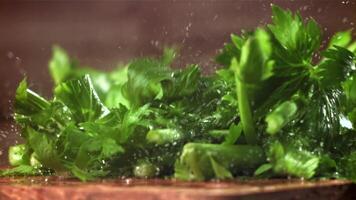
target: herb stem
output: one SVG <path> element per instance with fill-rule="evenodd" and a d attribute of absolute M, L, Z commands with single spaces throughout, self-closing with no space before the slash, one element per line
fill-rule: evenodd
<path fill-rule="evenodd" d="M 241 81 L 240 81 L 238 77 L 236 77 L 238 102 L 238 107 L 240 114 L 240 118 L 247 143 L 252 144 L 256 144 L 257 142 L 257 138 L 252 115 L 250 103 L 248 97 L 246 86 L 246 84 Z"/>

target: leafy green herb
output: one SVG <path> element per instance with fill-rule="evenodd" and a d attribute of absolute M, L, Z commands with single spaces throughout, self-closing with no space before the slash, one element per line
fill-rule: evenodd
<path fill-rule="evenodd" d="M 272 23 L 238 35 L 232 33 L 230 42 L 225 45 L 216 60 L 223 67 L 214 73 L 203 76 L 198 65 L 189 65 L 181 70 L 170 67 L 177 54 L 174 48 L 165 48 L 162 56 L 155 58 L 138 58 L 109 72 L 105 72 L 82 66 L 57 45 L 53 49 L 53 56 L 49 64 L 49 70 L 55 85 L 53 98 L 47 99 L 29 89 L 25 78 L 19 85 L 15 97 L 15 120 L 21 127 L 21 134 L 25 142 L 9 148 L 9 161 L 14 168 L 0 171 L 0 175 L 42 175 L 68 174 L 85 181 L 101 177 L 119 176 L 144 178 L 161 177 L 173 177 L 184 180 L 230 179 L 242 176 L 277 177 L 298 177 L 308 179 L 316 177 L 356 179 L 355 157 L 356 141 L 356 89 L 355 44 L 352 40 L 351 30 L 336 33 L 331 39 L 326 49 L 319 50 L 322 37 L 320 26 L 312 19 L 304 20 L 300 14 L 272 5 Z"/>

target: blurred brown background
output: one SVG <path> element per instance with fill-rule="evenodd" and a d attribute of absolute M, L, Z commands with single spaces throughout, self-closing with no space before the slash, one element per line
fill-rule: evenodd
<path fill-rule="evenodd" d="M 124 62 L 134 57 L 146 55 L 159 55 L 162 46 L 175 44 L 181 47 L 181 57 L 177 63 L 178 67 L 190 63 L 199 63 L 205 72 L 212 71 L 216 66 L 212 60 L 218 49 L 222 47 L 224 42 L 228 41 L 230 33 L 238 33 L 243 29 L 249 29 L 270 22 L 271 11 L 269 4 L 273 3 L 292 10 L 299 10 L 304 17 L 312 16 L 322 25 L 325 40 L 334 32 L 354 28 L 356 21 L 356 0 L 277 0 L 273 1 L 261 0 L 207 0 L 203 1 L 193 0 L 160 1 L 156 0 L 114 1 L 8 1 L 0 0 L 0 122 L 10 119 L 13 95 L 19 81 L 26 75 L 33 89 L 46 96 L 51 96 L 52 83 L 47 70 L 47 64 L 51 54 L 51 48 L 53 44 L 58 44 L 68 50 L 69 54 L 77 58 L 83 64 L 106 70 L 113 68 L 119 62 Z M 0 123 L 0 165 L 5 162 L 7 145 L 14 143 L 16 138 L 15 129 L 10 124 Z"/>

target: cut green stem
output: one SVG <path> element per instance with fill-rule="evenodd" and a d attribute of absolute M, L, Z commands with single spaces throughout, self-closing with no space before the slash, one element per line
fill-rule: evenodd
<path fill-rule="evenodd" d="M 252 115 L 250 103 L 248 97 L 246 86 L 242 81 L 240 81 L 238 77 L 236 77 L 238 102 L 238 107 L 240 115 L 240 119 L 243 127 L 243 131 L 247 142 L 250 144 L 256 144 L 257 142 L 257 138 L 255 129 L 254 125 L 254 121 Z"/>

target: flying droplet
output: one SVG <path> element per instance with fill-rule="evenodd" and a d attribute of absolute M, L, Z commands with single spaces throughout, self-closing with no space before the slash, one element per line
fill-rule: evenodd
<path fill-rule="evenodd" d="M 342 19 L 342 23 L 347 23 L 348 22 L 348 18 L 346 17 L 345 17 Z"/>
<path fill-rule="evenodd" d="M 14 53 L 12 51 L 8 51 L 7 53 L 7 57 L 10 59 L 14 58 Z"/>

